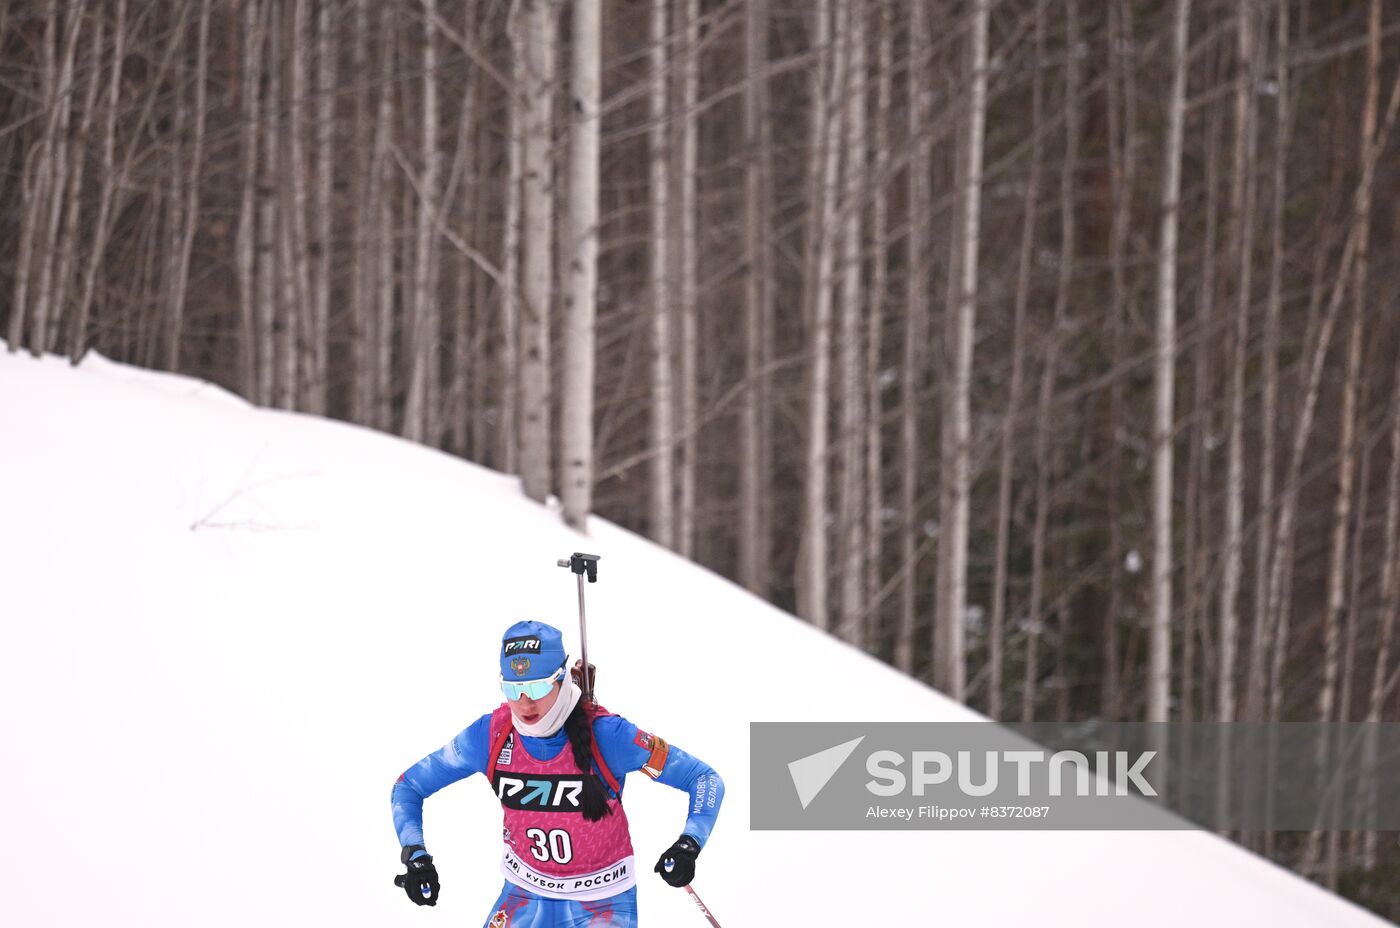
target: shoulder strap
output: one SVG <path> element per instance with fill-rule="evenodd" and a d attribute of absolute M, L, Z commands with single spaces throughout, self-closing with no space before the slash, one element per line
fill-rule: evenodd
<path fill-rule="evenodd" d="M 591 740 L 593 758 L 605 781 L 611 789 L 614 795 L 620 799 L 621 786 L 605 762 L 598 743 L 596 732 L 592 732 L 593 736 Z M 598 718 L 613 715 L 595 702 L 586 706 L 589 714 L 590 726 Z"/>
<path fill-rule="evenodd" d="M 497 759 L 505 742 L 513 730 L 513 724 L 511 720 L 509 706 L 504 703 L 493 712 L 490 725 L 490 740 L 486 775 L 488 782 L 493 783 Z"/>

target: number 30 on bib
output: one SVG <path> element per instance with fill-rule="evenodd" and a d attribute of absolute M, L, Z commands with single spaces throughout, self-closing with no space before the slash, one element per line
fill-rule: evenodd
<path fill-rule="evenodd" d="M 552 829 L 547 832 L 540 828 L 528 828 L 525 834 L 534 844 L 530 849 L 533 856 L 541 861 L 551 861 L 562 864 L 568 863 L 573 857 L 570 835 L 565 829 Z"/>

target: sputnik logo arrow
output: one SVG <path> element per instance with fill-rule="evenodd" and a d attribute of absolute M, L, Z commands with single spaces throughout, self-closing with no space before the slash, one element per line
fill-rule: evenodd
<path fill-rule="evenodd" d="M 787 764 L 803 810 L 811 803 L 863 740 L 865 735 L 855 739 L 796 760 Z"/>

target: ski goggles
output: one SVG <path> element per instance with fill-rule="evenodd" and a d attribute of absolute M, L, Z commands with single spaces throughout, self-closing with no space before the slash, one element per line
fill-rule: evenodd
<path fill-rule="evenodd" d="M 533 700 L 543 699 L 553 689 L 555 682 L 563 678 L 566 669 L 562 666 L 549 677 L 530 681 L 509 681 L 501 676 L 501 689 L 508 700 L 515 701 L 526 695 Z"/>

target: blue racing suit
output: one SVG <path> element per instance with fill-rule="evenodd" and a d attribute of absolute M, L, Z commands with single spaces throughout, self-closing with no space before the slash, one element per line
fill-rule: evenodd
<path fill-rule="evenodd" d="M 692 836 L 703 848 L 715 823 L 725 793 L 722 779 L 708 764 L 669 744 L 662 769 L 653 770 L 652 736 L 619 715 L 601 715 L 593 720 L 593 735 L 599 752 L 620 789 L 614 792 L 600 775 L 610 796 L 620 798 L 626 774 L 643 769 L 660 782 L 690 793 L 689 813 L 681 833 Z M 391 796 L 394 825 L 401 846 L 426 845 L 423 832 L 422 809 L 424 799 L 448 785 L 476 773 L 485 773 L 489 766 L 491 713 L 484 714 L 440 749 L 428 755 L 404 773 L 394 785 Z M 490 928 L 569 928 L 607 925 L 628 928 L 637 925 L 635 887 L 605 899 L 591 901 L 545 898 L 507 880 L 485 924 Z M 556 734 L 542 739 L 515 733 L 531 756 L 547 761 L 568 748 L 568 737 L 562 728 Z"/>

